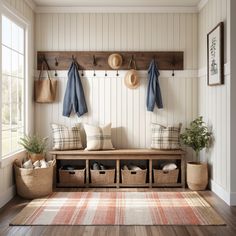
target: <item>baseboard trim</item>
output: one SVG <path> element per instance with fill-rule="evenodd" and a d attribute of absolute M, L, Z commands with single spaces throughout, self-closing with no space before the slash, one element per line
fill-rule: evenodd
<path fill-rule="evenodd" d="M 0 194 L 0 208 L 2 207 L 8 202 L 15 196 L 15 186 L 11 186 L 13 187 L 8 188 L 5 192 Z"/>
<path fill-rule="evenodd" d="M 230 195 L 230 206 L 236 206 L 236 192 L 232 192 Z"/>
<path fill-rule="evenodd" d="M 228 192 L 218 184 L 214 182 L 211 178 L 210 183 L 210 189 L 224 201 L 230 206 L 236 206 L 236 192 Z"/>

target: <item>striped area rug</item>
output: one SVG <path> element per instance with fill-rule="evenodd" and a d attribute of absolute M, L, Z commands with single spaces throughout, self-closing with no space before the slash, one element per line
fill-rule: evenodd
<path fill-rule="evenodd" d="M 37 199 L 32 201 L 17 215 L 10 225 L 224 225 L 225 223 L 209 204 L 196 192 L 55 192 L 49 198 Z"/>

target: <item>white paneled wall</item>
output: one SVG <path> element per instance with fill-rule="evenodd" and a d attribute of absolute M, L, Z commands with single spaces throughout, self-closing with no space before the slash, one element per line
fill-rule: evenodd
<path fill-rule="evenodd" d="M 199 12 L 199 64 L 200 68 L 199 79 L 199 91 L 198 95 L 199 99 L 199 113 L 203 116 L 206 121 L 212 128 L 214 139 L 213 147 L 209 151 L 206 156 L 211 164 L 212 171 L 211 176 L 213 182 L 228 192 L 230 189 L 230 114 L 230 62 L 229 58 L 230 54 L 229 52 L 230 48 L 229 35 L 229 19 L 230 15 L 229 10 L 229 0 L 209 0 L 205 7 Z M 221 86 L 215 86 L 211 87 L 207 86 L 207 77 L 206 72 L 207 60 L 207 45 L 206 41 L 207 37 L 207 33 L 211 31 L 221 20 L 225 22 L 225 63 L 225 84 Z"/>
<path fill-rule="evenodd" d="M 114 71 L 108 71 L 108 76 L 106 79 L 103 71 L 97 72 L 97 77 L 94 78 L 90 73 L 82 80 L 89 111 L 89 113 L 81 118 L 79 118 L 74 115 L 70 118 L 63 117 L 62 112 L 63 98 L 67 80 L 66 72 L 59 73 L 59 82 L 58 97 L 55 103 L 48 105 L 36 104 L 36 132 L 43 136 L 51 136 L 50 123 L 54 122 L 68 125 L 72 125 L 77 122 L 101 124 L 112 122 L 113 130 L 112 136 L 114 144 L 117 148 L 133 148 L 150 147 L 150 123 L 155 122 L 166 124 L 171 124 L 181 122 L 185 125 L 197 116 L 197 77 L 196 70 L 198 66 L 197 59 L 197 35 L 198 25 L 197 14 L 84 14 L 36 14 L 36 47 L 37 51 L 44 50 L 107 50 L 111 51 L 128 50 L 184 50 L 184 57 L 185 71 L 177 72 L 175 78 L 171 77 L 171 71 L 161 73 L 160 81 L 164 105 L 164 110 L 155 109 L 153 113 L 147 112 L 145 107 L 146 99 L 147 77 L 146 71 L 140 73 L 141 84 L 139 88 L 135 90 L 128 89 L 124 86 L 123 79 L 126 71 L 120 71 L 119 78 Z"/>

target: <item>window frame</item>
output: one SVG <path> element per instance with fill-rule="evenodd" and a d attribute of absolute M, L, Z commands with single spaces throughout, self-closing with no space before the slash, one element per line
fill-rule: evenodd
<path fill-rule="evenodd" d="M 2 92 L 2 16 L 6 17 L 17 25 L 23 28 L 24 30 L 24 102 L 23 100 L 24 106 L 24 133 L 28 134 L 29 130 L 29 85 L 28 87 L 29 81 L 29 49 L 30 45 L 29 44 L 29 40 L 30 22 L 21 15 L 20 15 L 13 9 L 3 3 L 0 3 L 0 45 L 1 43 L 0 52 L 0 89 Z M 1 114 L 0 116 L 0 120 L 1 124 L 0 125 L 1 129 L 0 136 L 1 143 L 0 152 L 0 166 L 2 167 L 7 165 L 11 163 L 13 159 L 14 159 L 21 154 L 26 152 L 23 148 L 9 154 L 3 157 L 2 154 L 2 116 Z M 2 97 L 2 96 L 0 96 L 0 111 L 2 115 Z"/>

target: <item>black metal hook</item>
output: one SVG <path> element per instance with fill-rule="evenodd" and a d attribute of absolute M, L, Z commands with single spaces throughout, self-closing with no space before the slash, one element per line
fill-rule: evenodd
<path fill-rule="evenodd" d="M 174 71 L 176 63 L 176 59 L 174 55 L 171 63 L 173 67 L 172 74 L 173 78 L 175 76 L 175 72 Z"/>
<path fill-rule="evenodd" d="M 105 71 L 105 77 L 107 77 L 107 71 Z"/>
<path fill-rule="evenodd" d="M 74 56 L 75 55 L 72 55 L 72 59 L 75 63 L 76 59 Z"/>
<path fill-rule="evenodd" d="M 47 68 L 47 70 L 50 70 L 50 68 L 45 56 L 46 55 L 42 55 L 41 59 L 41 63 L 42 65 L 45 64 Z"/>
<path fill-rule="evenodd" d="M 59 65 L 57 57 L 55 57 L 55 66 L 57 67 Z"/>
<path fill-rule="evenodd" d="M 129 62 L 128 69 L 131 69 L 132 67 L 133 64 L 133 69 L 137 70 L 136 69 L 136 61 L 135 63 L 134 55 L 132 55 L 130 61 Z"/>
<path fill-rule="evenodd" d="M 83 78 L 84 74 L 83 69 L 81 75 Z"/>
<path fill-rule="evenodd" d="M 116 74 L 117 78 L 119 76 L 118 69 Z"/>
<path fill-rule="evenodd" d="M 55 57 L 55 67 L 58 67 L 59 63 L 58 62 L 57 57 Z M 56 68 L 55 70 L 55 74 L 54 74 L 56 78 L 58 75 Z"/>

